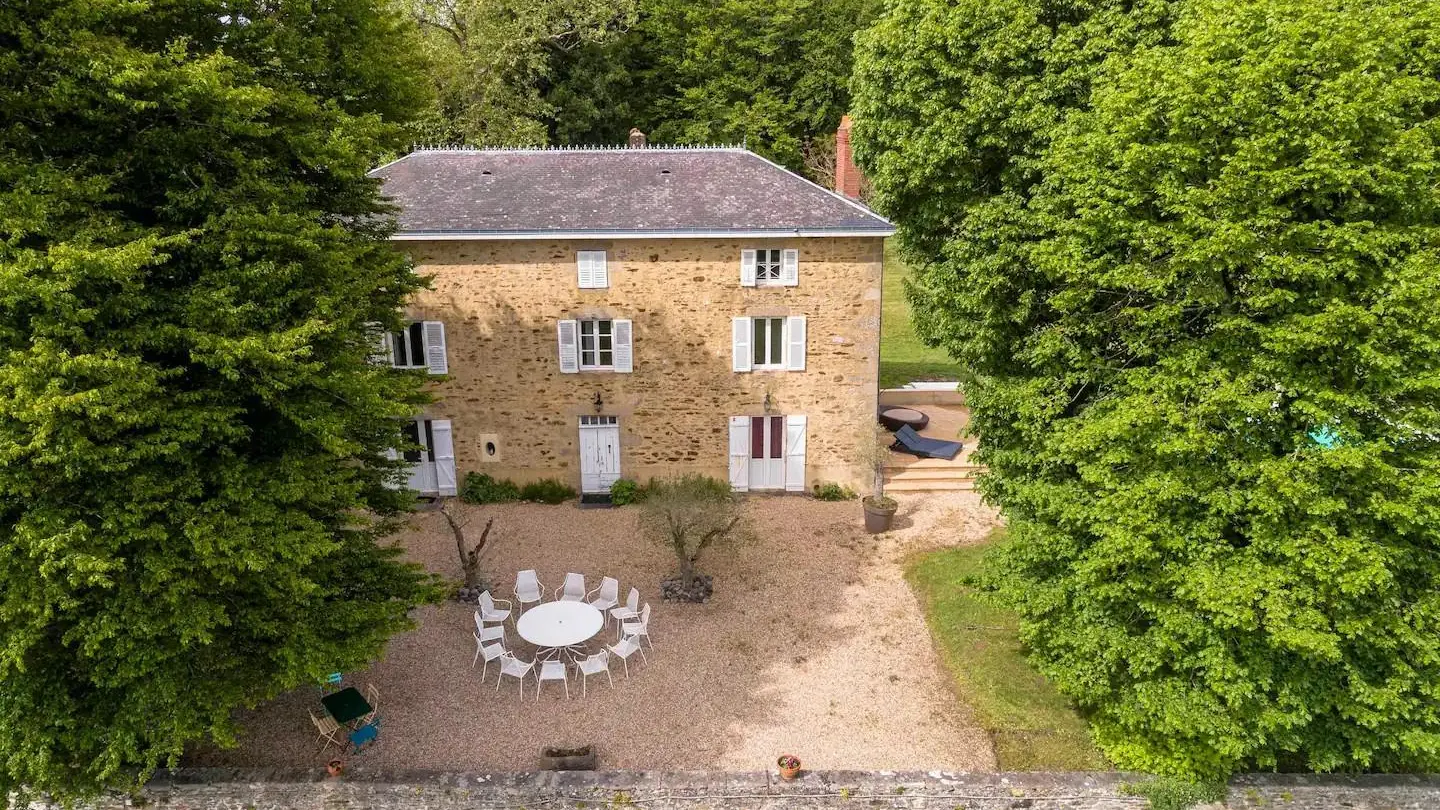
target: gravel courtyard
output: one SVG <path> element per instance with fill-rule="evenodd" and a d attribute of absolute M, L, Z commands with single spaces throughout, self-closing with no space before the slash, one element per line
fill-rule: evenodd
<path fill-rule="evenodd" d="M 606 574 L 620 579 L 622 596 L 633 584 L 652 605 L 653 650 L 647 664 L 632 656 L 629 680 L 615 659 L 613 692 L 600 675 L 582 700 L 576 679 L 568 702 L 559 683 L 547 683 L 538 704 L 530 678 L 522 705 L 513 678 L 495 692 L 495 663 L 485 684 L 470 663 L 474 652 L 472 608 L 454 602 L 418 611 L 418 629 L 396 638 L 367 672 L 347 673 L 346 685 L 376 684 L 381 693 L 382 740 L 355 759 L 370 768 L 521 770 L 535 768 L 538 749 L 546 745 L 596 744 L 601 768 L 754 770 L 772 767 L 778 753 L 795 753 L 811 768 L 988 770 L 996 767 L 987 737 L 973 722 L 942 671 L 916 601 L 902 578 L 902 559 L 916 550 L 979 541 L 997 521 L 974 493 L 905 494 L 891 534 L 863 535 L 858 502 L 825 503 L 798 497 L 751 497 L 747 509 L 757 538 L 733 551 L 714 549 L 700 567 L 715 577 L 716 596 L 706 605 L 665 604 L 659 600 L 659 580 L 674 568 L 667 550 L 636 535 L 634 508 L 579 510 L 571 506 L 509 505 L 471 507 L 474 536 L 489 516 L 496 518 L 484 568 L 501 596 L 508 596 L 516 570 L 534 567 L 548 589 L 559 585 L 566 570 L 584 573 L 591 588 Z M 323 763 L 306 710 L 318 706 L 316 689 L 299 689 L 244 715 L 239 748 L 194 750 L 185 758 L 188 765 L 301 766 Z M 452 579 L 460 576 L 453 541 L 441 515 L 422 512 L 397 539 L 411 558 Z M 507 641 L 523 646 L 511 627 Z"/>

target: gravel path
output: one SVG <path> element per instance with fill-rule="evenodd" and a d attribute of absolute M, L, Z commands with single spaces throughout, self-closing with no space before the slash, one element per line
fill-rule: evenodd
<path fill-rule="evenodd" d="M 874 538 L 861 533 L 858 502 L 826 503 L 794 497 L 751 497 L 748 510 L 757 537 L 732 551 L 712 549 L 700 569 L 715 576 L 716 596 L 705 606 L 661 603 L 658 582 L 673 567 L 667 551 L 636 536 L 634 508 L 578 511 L 573 506 L 503 505 L 472 508 L 475 535 L 488 517 L 496 517 L 485 568 L 507 595 L 516 570 L 534 567 L 550 589 L 559 585 L 566 571 L 583 572 L 593 588 L 603 574 L 619 578 L 623 595 L 633 584 L 652 605 L 653 650 L 647 664 L 632 656 L 629 680 L 616 660 L 613 691 L 600 675 L 582 700 L 577 679 L 568 703 L 559 684 L 548 682 L 537 704 L 533 680 L 527 680 L 524 704 L 511 678 L 496 693 L 494 664 L 484 685 L 470 664 L 474 651 L 472 610 L 455 602 L 419 610 L 419 629 L 397 637 L 370 670 L 347 677 L 347 684 L 373 683 L 381 690 L 382 742 L 358 756 L 367 766 L 444 770 L 467 769 L 518 770 L 533 768 L 541 746 L 594 743 L 605 768 L 686 769 L 762 769 L 783 752 L 795 753 L 811 768 L 991 770 L 995 765 L 989 742 L 968 716 L 939 663 L 916 600 L 902 578 L 902 560 L 918 549 L 979 541 L 996 522 L 994 515 L 972 492 L 905 496 L 894 532 Z M 239 748 L 195 750 L 188 765 L 293 766 L 322 762 L 305 708 L 318 705 L 316 690 L 300 689 L 244 715 Z M 419 514 L 398 538 L 411 558 L 448 577 L 459 577 L 454 545 L 441 515 Z"/>

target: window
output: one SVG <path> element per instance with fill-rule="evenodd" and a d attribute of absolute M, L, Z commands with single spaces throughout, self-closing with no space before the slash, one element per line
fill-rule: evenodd
<path fill-rule="evenodd" d="M 579 416 L 579 424 L 583 427 L 587 427 L 614 426 L 618 424 L 618 417 L 611 415 L 590 416 L 586 415 Z"/>
<path fill-rule="evenodd" d="M 391 333 L 393 365 L 397 368 L 426 368 L 427 364 L 424 336 L 424 322 L 414 322 L 404 331 Z"/>
<path fill-rule="evenodd" d="M 412 446 L 403 452 L 404 460 L 411 463 L 430 462 L 435 460 L 433 452 L 434 440 L 432 420 L 423 420 L 407 421 L 403 428 L 407 444 Z M 422 429 L 424 434 L 422 442 L 421 433 Z M 419 448 L 412 447 L 420 444 Z"/>
<path fill-rule="evenodd" d="M 784 340 L 785 317 L 760 318 L 752 318 L 752 357 L 753 367 L 757 369 L 785 369 L 784 354 L 785 338 Z"/>
<path fill-rule="evenodd" d="M 752 287 L 759 286 L 798 286 L 798 249 L 792 248 L 779 249 L 761 248 L 747 249 L 741 251 L 740 281 L 742 286 Z"/>
<path fill-rule="evenodd" d="M 577 252 L 578 286 L 583 289 L 608 288 L 608 273 L 606 252 L 602 250 L 583 250 Z"/>
<path fill-rule="evenodd" d="M 595 370 L 614 369 L 614 345 L 613 320 L 584 320 L 579 322 L 580 330 L 580 368 L 586 370 Z"/>
<path fill-rule="evenodd" d="M 756 254 L 756 280 L 758 285 L 771 284 L 779 284 L 781 281 L 782 251 L 778 249 L 757 249 Z"/>

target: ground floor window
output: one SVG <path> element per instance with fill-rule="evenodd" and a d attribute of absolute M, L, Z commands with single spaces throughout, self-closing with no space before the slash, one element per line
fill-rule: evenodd
<path fill-rule="evenodd" d="M 452 426 L 450 420 L 422 418 L 408 421 L 401 428 L 407 444 L 397 455 L 409 464 L 407 486 L 423 495 L 450 496 L 458 494 L 457 472 L 453 448 Z"/>

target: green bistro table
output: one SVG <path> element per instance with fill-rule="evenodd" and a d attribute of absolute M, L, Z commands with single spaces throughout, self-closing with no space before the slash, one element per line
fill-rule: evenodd
<path fill-rule="evenodd" d="M 321 698 L 321 703 L 329 714 L 337 723 L 346 724 L 363 717 L 370 713 L 373 709 L 358 690 L 353 687 L 348 687 Z"/>

